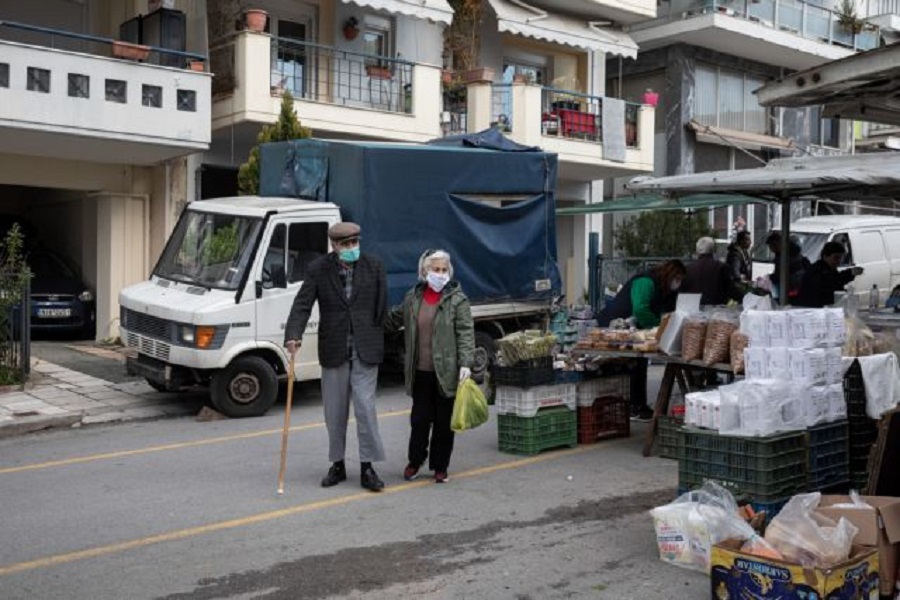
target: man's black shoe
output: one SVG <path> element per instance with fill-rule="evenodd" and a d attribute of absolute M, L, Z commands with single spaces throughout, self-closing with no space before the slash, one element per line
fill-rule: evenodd
<path fill-rule="evenodd" d="M 338 464 L 333 464 L 326 475 L 321 482 L 321 487 L 331 487 L 347 479 L 345 467 Z"/>
<path fill-rule="evenodd" d="M 370 467 L 361 472 L 361 485 L 362 487 L 371 491 L 378 492 L 384 488 L 384 484 L 375 471 Z"/>
<path fill-rule="evenodd" d="M 632 407 L 630 416 L 632 421 L 644 422 L 648 422 L 652 420 L 653 416 L 653 410 L 645 406 L 636 409 Z"/>

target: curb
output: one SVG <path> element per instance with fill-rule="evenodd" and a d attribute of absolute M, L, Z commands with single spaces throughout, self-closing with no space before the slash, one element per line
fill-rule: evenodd
<path fill-rule="evenodd" d="M 7 438 L 49 429 L 70 427 L 82 421 L 82 414 L 70 414 L 72 415 L 52 416 L 38 416 L 17 418 L 14 422 L 7 425 L 0 426 L 0 439 Z"/>

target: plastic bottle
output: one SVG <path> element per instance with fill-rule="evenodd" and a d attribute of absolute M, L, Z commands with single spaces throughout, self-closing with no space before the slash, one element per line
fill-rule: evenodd
<path fill-rule="evenodd" d="M 880 303 L 879 298 L 879 290 L 877 284 L 873 284 L 872 288 L 869 294 L 869 310 L 872 311 L 878 308 Z"/>

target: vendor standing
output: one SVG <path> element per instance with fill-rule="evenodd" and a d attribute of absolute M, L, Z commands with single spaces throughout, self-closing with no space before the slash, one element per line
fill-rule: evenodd
<path fill-rule="evenodd" d="M 599 326 L 607 328 L 614 319 L 632 319 L 638 329 L 649 329 L 659 325 L 663 314 L 674 310 L 677 293 L 686 274 L 686 266 L 680 260 L 671 260 L 658 265 L 646 272 L 637 274 L 626 283 L 612 300 L 608 302 L 597 318 Z M 631 375 L 630 399 L 632 418 L 639 420 L 649 420 L 653 414 L 647 404 L 647 375 L 648 359 L 642 358 L 636 360 Z"/>
<path fill-rule="evenodd" d="M 846 251 L 843 245 L 838 242 L 830 241 L 825 244 L 821 252 L 820 259 L 804 272 L 798 296 L 793 304 L 797 306 L 820 308 L 834 304 L 834 293 L 843 290 L 855 277 L 863 272 L 863 267 L 854 267 L 842 270 L 838 270 Z"/>

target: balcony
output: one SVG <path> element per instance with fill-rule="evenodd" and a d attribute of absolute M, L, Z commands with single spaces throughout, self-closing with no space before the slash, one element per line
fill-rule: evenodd
<path fill-rule="evenodd" d="M 623 2 L 619 0 L 529 0 L 529 5 L 542 7 L 557 12 L 584 16 L 599 21 L 607 20 L 622 24 L 630 24 L 656 15 L 658 3 L 654 0 L 632 0 L 628 2 Z"/>
<path fill-rule="evenodd" d="M 440 135 L 440 68 L 387 57 L 361 54 L 309 42 L 272 37 L 266 34 L 246 31 L 236 34 L 226 43 L 210 49 L 211 67 L 216 74 L 213 107 L 213 129 L 217 131 L 243 125 L 253 127 L 276 120 L 280 108 L 281 92 L 291 91 L 302 124 L 313 129 L 319 137 L 357 137 L 416 142 L 429 140 Z"/>
<path fill-rule="evenodd" d="M 468 86 L 463 94 L 460 88 L 446 91 L 442 123 L 444 134 L 479 131 L 491 127 L 497 127 L 511 139 L 525 145 L 536 146 L 559 155 L 561 178 L 577 181 L 590 181 L 653 172 L 653 108 L 581 93 L 526 84 L 503 84 L 475 83 Z"/>
<path fill-rule="evenodd" d="M 658 18 L 630 27 L 631 37 L 645 50 L 680 42 L 703 47 L 769 64 L 773 64 L 773 46 L 779 46 L 775 64 L 795 69 L 803 69 L 850 55 L 857 51 L 875 48 L 880 44 L 879 31 L 872 25 L 857 34 L 843 27 L 835 11 L 801 0 L 672 0 L 658 10 Z"/>
<path fill-rule="evenodd" d="M 114 40 L 105 38 L 2 21 L 0 33 L 14 29 L 24 30 L 43 37 L 50 44 L 62 39 L 86 50 L 79 51 L 0 40 L 0 153 L 18 154 L 109 163 L 150 165 L 183 155 L 207 150 L 210 142 L 210 75 L 201 71 L 159 66 L 140 62 L 141 58 L 125 59 L 111 57 Z M 128 49 L 142 53 L 167 52 L 182 57 L 185 65 L 204 56 L 139 46 Z"/>

